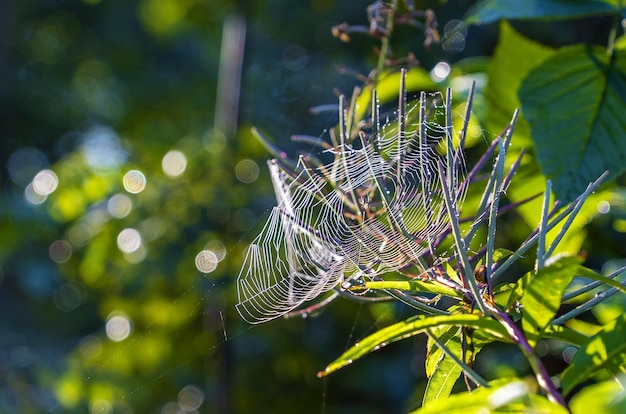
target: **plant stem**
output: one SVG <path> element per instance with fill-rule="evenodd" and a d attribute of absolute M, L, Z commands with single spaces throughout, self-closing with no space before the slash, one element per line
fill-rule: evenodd
<path fill-rule="evenodd" d="M 376 69 L 373 80 L 374 84 L 377 84 L 380 75 L 385 67 L 385 63 L 389 48 L 389 42 L 393 29 L 395 17 L 395 13 L 397 9 L 397 0 L 393 0 L 389 6 L 390 10 L 387 20 L 387 33 L 382 37 L 380 53 Z"/>
<path fill-rule="evenodd" d="M 558 391 L 552 381 L 545 367 L 539 357 L 533 352 L 532 348 L 523 334 L 507 314 L 494 307 L 490 307 L 490 314 L 500 322 L 504 328 L 508 331 L 511 338 L 518 346 L 528 361 L 536 377 L 538 384 L 546 393 L 550 400 L 566 408 L 568 407 L 562 396 Z"/>

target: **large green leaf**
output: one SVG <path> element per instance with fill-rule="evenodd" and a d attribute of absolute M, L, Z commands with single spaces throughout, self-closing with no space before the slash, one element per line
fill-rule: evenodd
<path fill-rule="evenodd" d="M 582 259 L 576 255 L 571 257 L 565 257 L 553 264 L 540 269 L 531 279 L 522 298 L 521 303 L 523 308 L 522 315 L 522 326 L 525 333 L 530 344 L 534 346 L 538 340 L 541 333 L 553 318 L 560 306 L 562 296 L 566 288 L 570 283 Z"/>
<path fill-rule="evenodd" d="M 551 402 L 545 397 L 532 393 L 533 386 L 525 381 L 515 380 L 504 385 L 489 387 L 482 387 L 473 391 L 453 395 L 448 398 L 437 400 L 411 413 L 414 414 L 444 413 L 449 414 L 457 413 L 461 414 L 470 413 L 546 413 L 560 414 L 569 412 L 563 407 Z"/>
<path fill-rule="evenodd" d="M 571 365 L 562 373 L 561 384 L 565 394 L 569 393 L 576 385 L 590 378 L 593 374 L 602 369 L 608 369 L 612 371 L 624 370 L 626 367 L 626 315 L 622 314 L 613 322 L 607 325 L 602 331 L 590 338 L 588 342 L 579 348 L 573 359 Z"/>
<path fill-rule="evenodd" d="M 324 371 L 319 372 L 318 376 L 323 377 L 348 365 L 360 358 L 388 344 L 423 332 L 427 329 L 453 325 L 471 327 L 490 337 L 494 340 L 499 340 L 505 342 L 510 342 L 507 331 L 494 319 L 474 314 L 455 314 L 449 315 L 425 316 L 421 315 L 413 317 L 380 330 L 357 343 L 347 350 L 337 359 L 328 365 Z"/>
<path fill-rule="evenodd" d="M 620 383 L 612 379 L 586 387 L 580 392 L 573 397 L 570 403 L 570 407 L 573 414 L 587 414 L 590 412 L 594 412 L 606 414 L 621 414 L 626 412 L 626 392 Z"/>
<path fill-rule="evenodd" d="M 423 406 L 432 401 L 449 396 L 457 380 L 462 372 L 461 367 L 441 350 L 434 341 L 429 338 L 428 345 L 428 351 L 426 361 L 426 373 L 429 379 L 426 388 L 423 399 Z M 461 328 L 456 326 L 448 326 L 441 333 L 436 330 L 431 331 L 431 335 L 437 335 L 440 341 L 461 360 L 463 360 L 461 338 Z"/>
<path fill-rule="evenodd" d="M 504 19 L 533 19 L 552 20 L 565 19 L 595 15 L 619 13 L 619 8 L 616 6 L 615 1 L 593 0 L 483 0 L 478 3 L 468 11 L 467 16 L 465 20 L 467 24 L 485 24 Z"/>
<path fill-rule="evenodd" d="M 594 181 L 606 170 L 610 171 L 609 180 L 626 170 L 626 116 L 626 53 L 617 50 L 609 56 L 604 48 L 576 45 L 561 49 L 530 72 L 522 84 L 519 93 L 524 114 L 531 127 L 538 159 L 545 175 L 552 180 L 554 193 L 562 201 L 571 201 L 584 190 L 590 181 Z"/>
<path fill-rule="evenodd" d="M 526 38 L 514 30 L 508 22 L 504 21 L 499 25 L 500 29 L 498 41 L 487 70 L 488 81 L 484 91 L 487 107 L 485 124 L 486 130 L 495 135 L 507 127 L 515 110 L 521 107 L 517 94 L 520 85 L 530 70 L 539 64 L 553 53 L 552 49 Z M 540 174 L 538 165 L 535 161 L 533 152 L 529 151 L 525 156 L 525 161 L 520 167 L 507 193 L 513 202 L 524 200 L 542 190 L 545 185 L 544 177 Z M 508 163 L 512 163 L 522 150 L 529 150 L 533 146 L 528 125 L 522 113 L 516 124 L 515 131 L 508 153 Z M 541 200 L 537 199 L 521 206 L 517 209 L 530 227 L 535 227 L 540 217 L 539 213 Z"/>

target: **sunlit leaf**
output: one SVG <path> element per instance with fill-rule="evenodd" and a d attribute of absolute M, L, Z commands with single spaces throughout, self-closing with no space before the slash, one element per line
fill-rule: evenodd
<path fill-rule="evenodd" d="M 534 345 L 539 338 L 540 332 L 545 328 L 555 315 L 560 305 L 563 293 L 575 275 L 575 272 L 582 259 L 577 256 L 565 257 L 553 264 L 540 269 L 531 279 L 522 298 L 521 303 L 523 307 L 522 318 L 522 326 L 528 338 L 530 344 Z"/>
<path fill-rule="evenodd" d="M 574 345 L 579 346 L 586 342 L 589 337 L 573 329 L 568 328 L 560 325 L 550 325 L 546 327 L 542 333 L 542 337 L 547 338 L 560 340 Z"/>
<path fill-rule="evenodd" d="M 451 315 L 431 316 L 427 317 L 421 315 L 413 317 L 380 330 L 357 343 L 345 352 L 337 359 L 327 366 L 325 370 L 318 373 L 318 376 L 323 377 L 348 365 L 360 358 L 390 343 L 422 333 L 427 329 L 451 325 L 470 327 L 490 336 L 495 340 L 510 342 L 507 332 L 498 322 L 493 319 L 473 314 L 457 314 Z"/>
<path fill-rule="evenodd" d="M 553 181 L 553 190 L 558 199 L 566 202 L 572 200 L 605 171 L 610 170 L 609 180 L 626 170 L 626 141 L 622 138 L 626 127 L 626 118 L 622 117 L 626 93 L 626 54 L 616 50 L 614 56 L 608 55 L 605 48 L 577 45 L 561 49 L 531 71 L 520 87 L 519 95 L 525 117 L 531 126 L 538 159 L 545 175 Z M 549 108 L 560 108 L 555 112 Z"/>
<path fill-rule="evenodd" d="M 570 407 L 573 414 L 587 414 L 590 412 L 599 412 L 607 414 L 620 414 L 626 412 L 626 392 L 618 382 L 614 380 L 610 380 L 586 387 L 573 397 L 570 403 Z"/>
<path fill-rule="evenodd" d="M 626 336 L 626 315 L 623 314 L 612 323 L 606 325 L 602 331 L 595 335 L 585 344 L 579 348 L 573 359 L 571 365 L 562 373 L 561 383 L 565 394 L 569 393 L 576 385 L 587 379 L 600 370 L 605 368 L 623 370 L 626 368 Z"/>
<path fill-rule="evenodd" d="M 569 412 L 563 407 L 551 402 L 545 397 L 531 393 L 533 386 L 527 382 L 519 380 L 515 380 L 504 385 L 495 386 L 488 388 L 482 387 L 473 391 L 453 395 L 448 398 L 436 400 L 418 410 L 412 412 L 412 414 L 469 413 L 483 412 L 488 413 L 529 413 L 565 413 Z"/>
<path fill-rule="evenodd" d="M 406 281 L 369 281 L 365 282 L 365 289 L 380 290 L 394 289 L 417 293 L 430 293 L 439 294 L 452 297 L 460 298 L 464 297 L 461 293 L 451 288 L 438 283 L 428 281 L 414 280 L 410 280 Z"/>
<path fill-rule="evenodd" d="M 466 21 L 467 24 L 485 24 L 504 19 L 524 19 L 553 20 L 573 18 L 592 15 L 613 14 L 619 12 L 615 2 L 599 0 L 579 0 L 575 1 L 563 0 L 527 0 L 523 1 L 515 0 L 483 0 L 470 9 L 467 14 Z"/>
<path fill-rule="evenodd" d="M 429 379 L 426 388 L 423 399 L 424 406 L 432 401 L 449 396 L 455 384 L 462 372 L 461 367 L 449 357 L 429 338 L 429 350 L 426 361 L 426 372 Z M 461 328 L 452 326 L 440 333 L 430 331 L 432 335 L 439 335 L 439 340 L 452 352 L 460 359 L 463 360 L 462 351 L 462 346 L 460 341 L 461 333 Z"/>

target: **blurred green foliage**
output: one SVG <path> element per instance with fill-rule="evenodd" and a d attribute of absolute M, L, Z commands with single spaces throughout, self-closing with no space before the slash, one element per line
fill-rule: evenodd
<path fill-rule="evenodd" d="M 331 36 L 331 27 L 344 21 L 366 25 L 366 1 L 313 0 L 304 2 L 267 1 L 137 0 L 31 0 L 0 3 L 0 260 L 0 412 L 152 413 L 199 412 L 400 412 L 418 406 L 424 386 L 424 339 L 395 345 L 329 378 L 318 380 L 314 374 L 357 339 L 411 312 L 385 303 L 367 307 L 340 300 L 318 317 L 301 320 L 283 320 L 252 328 L 242 322 L 234 310 L 236 278 L 246 247 L 274 202 L 264 160 L 268 156 L 248 131 L 253 124 L 265 129 L 288 151 L 296 153 L 287 136 L 294 133 L 318 136 L 337 121 L 334 111 L 313 117 L 307 110 L 314 105 L 337 104 L 333 87 L 348 95 L 359 80 L 339 74 L 338 65 L 366 74 L 376 63 L 376 40 L 355 35 L 347 46 Z M 423 50 L 421 33 L 401 28 L 393 52 L 403 56 L 412 51 L 428 72 L 441 60 L 476 69 L 477 56 L 492 55 L 498 32 L 498 24 L 471 28 L 458 48 Z M 240 92 L 219 90 L 220 64 L 225 62 L 223 28 L 236 17 L 246 23 Z M 434 7 L 442 29 L 450 20 L 461 19 L 474 1 L 415 1 L 417 8 Z M 238 117 L 236 128 L 229 129 L 216 106 L 233 96 L 239 97 L 239 106 L 223 113 Z M 625 238 L 623 225 L 608 236 L 612 256 L 625 254 L 613 242 Z M 579 40 L 574 26 L 567 37 L 560 31 L 558 41 L 565 45 Z M 537 33 L 554 41 L 556 30 L 537 26 Z M 495 376 L 502 363 L 483 368 Z M 600 256 L 608 251 L 587 241 Z M 509 360 L 507 352 L 498 354 L 504 364 Z"/>

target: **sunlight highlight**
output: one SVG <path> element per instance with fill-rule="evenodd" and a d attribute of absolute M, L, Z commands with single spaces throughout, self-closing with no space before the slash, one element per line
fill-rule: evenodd
<path fill-rule="evenodd" d="M 57 175 L 53 171 L 49 170 L 42 170 L 34 177 L 33 182 L 33 190 L 38 194 L 42 196 L 47 196 L 54 192 L 57 189 L 59 182 Z"/>
<path fill-rule="evenodd" d="M 115 342 L 120 342 L 128 338 L 131 333 L 132 329 L 130 320 L 127 316 L 118 312 L 110 314 L 106 322 L 105 328 L 107 337 L 111 340 Z"/>
<path fill-rule="evenodd" d="M 137 194 L 144 190 L 147 182 L 145 175 L 141 171 L 137 170 L 130 170 L 124 175 L 123 180 L 123 185 L 127 192 L 134 194 Z"/>
<path fill-rule="evenodd" d="M 187 159 L 185 155 L 180 151 L 176 150 L 171 150 L 163 157 L 162 162 L 162 170 L 168 177 L 173 178 L 177 178 L 181 176 L 185 171 L 187 166 Z"/>
<path fill-rule="evenodd" d="M 117 238 L 117 244 L 119 249 L 124 253 L 132 253 L 138 250 L 142 244 L 142 240 L 141 235 L 136 229 L 132 228 L 126 228 L 120 232 Z"/>
<path fill-rule="evenodd" d="M 200 272 L 205 273 L 210 273 L 215 270 L 219 261 L 216 254 L 210 250 L 203 250 L 197 254 L 195 258 L 195 263 L 196 267 Z"/>

